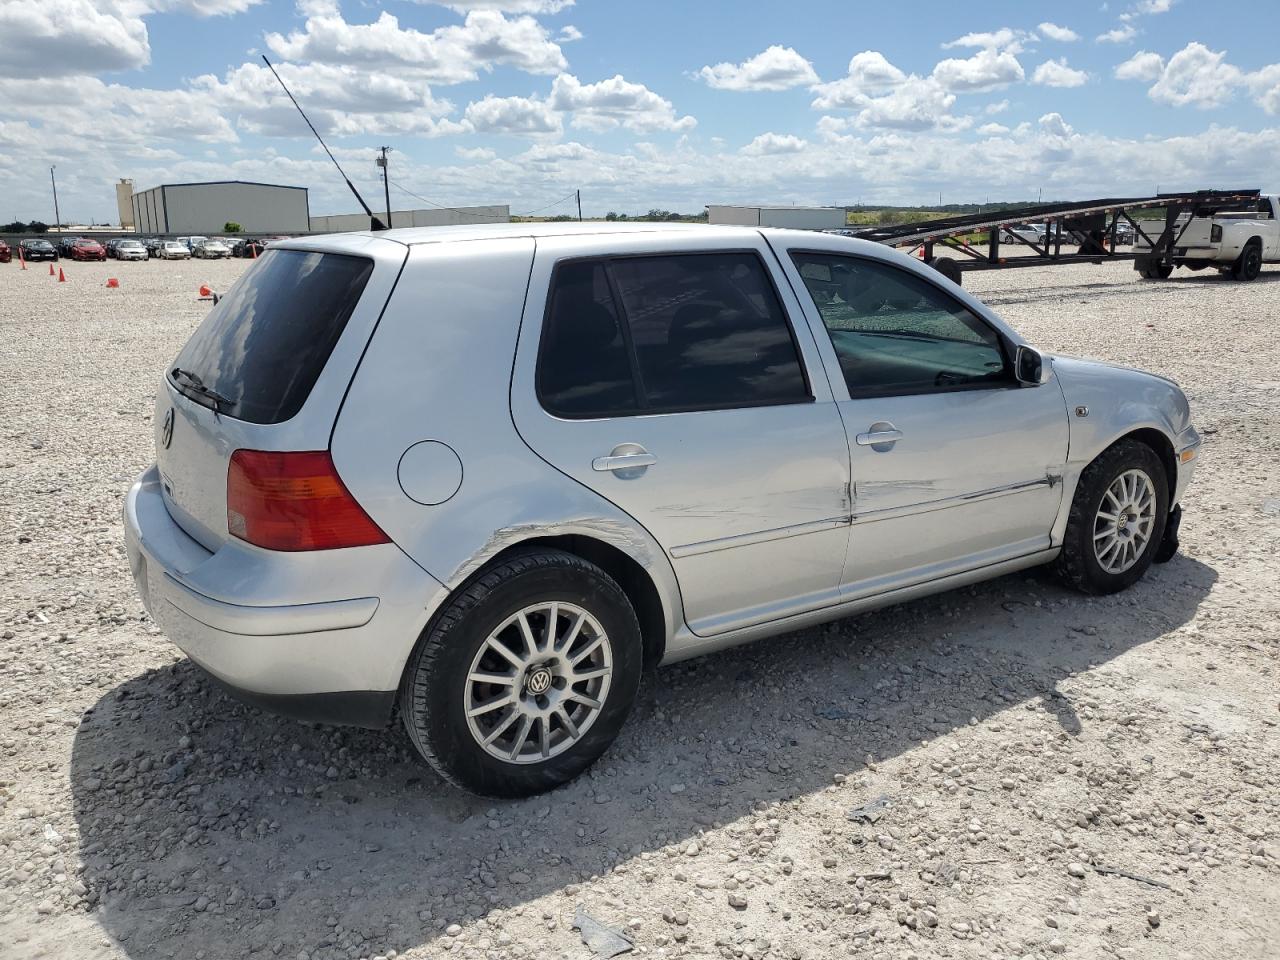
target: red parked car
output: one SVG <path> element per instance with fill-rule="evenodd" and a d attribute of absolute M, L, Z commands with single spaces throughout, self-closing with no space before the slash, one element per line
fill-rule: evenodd
<path fill-rule="evenodd" d="M 106 261 L 106 250 L 98 241 L 90 239 L 82 239 L 74 242 L 70 249 L 71 258 L 78 261 L 87 260 L 93 260 Z"/>
<path fill-rule="evenodd" d="M 7 242 L 0 238 L 0 263 L 7 263 L 11 261 L 12 255 L 11 250 Z"/>

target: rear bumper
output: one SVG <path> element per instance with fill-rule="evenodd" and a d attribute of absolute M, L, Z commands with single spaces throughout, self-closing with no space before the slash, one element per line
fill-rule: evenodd
<path fill-rule="evenodd" d="M 306 694 L 265 694 L 232 685 L 205 669 L 206 675 L 220 688 L 235 699 L 275 714 L 303 721 L 378 729 L 386 727 L 391 717 L 397 691 L 352 691 Z"/>
<path fill-rule="evenodd" d="M 216 680 L 241 699 L 287 715 L 325 722 L 381 726 L 389 715 L 405 663 L 423 627 L 447 591 L 392 544 L 341 550 L 288 553 L 261 550 L 233 538 L 213 553 L 187 535 L 171 517 L 162 497 L 158 470 L 152 466 L 129 490 L 124 507 L 126 550 L 137 590 L 153 620 L 179 648 Z"/>

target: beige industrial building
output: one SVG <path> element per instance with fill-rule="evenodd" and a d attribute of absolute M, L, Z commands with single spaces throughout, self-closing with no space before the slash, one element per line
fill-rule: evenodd
<path fill-rule="evenodd" d="M 132 200 L 133 196 L 133 180 L 121 178 L 115 186 L 120 227 L 124 230 L 134 230 L 136 222 Z"/>
<path fill-rule="evenodd" d="M 773 227 L 816 230 L 840 229 L 847 225 L 846 210 L 842 207 L 760 206 L 732 205 L 708 205 L 708 223 L 713 224 Z"/>
<path fill-rule="evenodd" d="M 301 234 L 311 230 L 307 188 L 241 181 L 223 181 L 159 185 L 132 195 L 133 220 L 137 231 L 144 234 L 209 235 L 223 234 L 226 222 L 238 222 L 244 234 Z"/>
<path fill-rule="evenodd" d="M 435 208 L 392 211 L 390 226 L 394 228 L 510 222 L 509 204 L 449 208 Z M 310 222 L 311 233 L 349 232 L 370 229 L 370 220 L 367 214 L 361 213 L 311 217 Z M 384 210 L 374 210 L 375 214 L 381 219 L 387 218 Z"/>

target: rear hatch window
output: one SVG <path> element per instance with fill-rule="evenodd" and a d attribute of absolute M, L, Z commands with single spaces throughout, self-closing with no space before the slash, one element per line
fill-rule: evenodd
<path fill-rule="evenodd" d="M 349 255 L 275 249 L 267 250 L 201 323 L 168 372 L 171 384 L 190 399 L 237 419 L 260 424 L 280 423 L 293 417 L 302 408 L 360 298 L 373 270 L 373 260 Z"/>

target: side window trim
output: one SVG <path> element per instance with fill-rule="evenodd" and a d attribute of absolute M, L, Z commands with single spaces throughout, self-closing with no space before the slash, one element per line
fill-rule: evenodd
<path fill-rule="evenodd" d="M 790 268 L 799 280 L 808 302 L 801 301 L 802 310 L 812 308 L 814 317 L 831 352 L 835 372 L 849 399 L 873 399 L 985 390 L 1003 390 L 1020 387 L 1012 375 L 1014 345 L 1000 328 L 994 325 L 986 318 L 927 277 L 892 262 L 854 252 L 806 247 L 786 247 L 785 251 Z M 947 303 L 969 315 L 994 337 L 1005 365 L 1004 374 L 1008 377 L 1007 381 L 948 385 L 936 385 L 927 389 L 907 388 L 860 392 L 855 395 L 848 387 L 831 334 L 816 300 L 810 292 L 796 261 L 797 256 L 831 257 L 877 265 L 911 277 L 926 285 L 931 292 L 945 299 Z"/>
<path fill-rule="evenodd" d="M 634 342 L 630 319 L 627 313 L 624 299 L 612 266 L 612 259 L 602 258 L 596 261 L 601 265 L 615 308 L 621 336 L 631 372 L 638 409 L 637 415 L 650 411 L 651 407 L 639 361 L 639 355 Z"/>
<path fill-rule="evenodd" d="M 543 411 L 555 417 L 566 420 L 619 419 L 645 415 L 658 415 L 805 404 L 816 401 L 811 375 L 791 313 L 787 308 L 776 278 L 758 249 L 749 246 L 688 250 L 601 254 L 565 257 L 557 260 L 552 268 L 535 357 L 534 384 L 536 398 Z M 775 400 L 762 400 L 729 404 L 719 403 L 700 405 L 654 406 L 649 403 L 631 331 L 630 318 L 611 265 L 621 260 L 733 255 L 753 257 L 768 284 L 788 335 L 804 386 L 804 396 Z M 572 413 L 555 409 L 544 396 L 540 380 L 548 338 L 547 336 L 560 270 L 570 264 L 598 264 L 603 267 L 631 370 L 638 409 L 587 413 Z"/>

